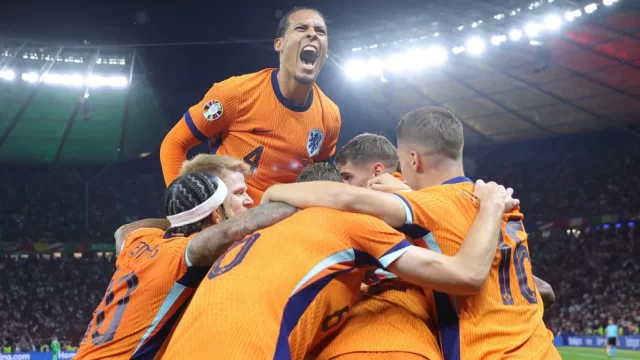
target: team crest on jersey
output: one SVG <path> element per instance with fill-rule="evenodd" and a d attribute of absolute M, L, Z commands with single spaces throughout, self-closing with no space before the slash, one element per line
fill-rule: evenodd
<path fill-rule="evenodd" d="M 217 100 L 209 100 L 205 105 L 203 109 L 203 114 L 206 119 L 210 121 L 214 121 L 218 119 L 223 113 L 223 108 L 221 103 Z"/>
<path fill-rule="evenodd" d="M 309 132 L 307 142 L 306 148 L 310 158 L 318 154 L 320 150 L 324 137 L 324 133 L 318 129 L 314 129 Z"/>

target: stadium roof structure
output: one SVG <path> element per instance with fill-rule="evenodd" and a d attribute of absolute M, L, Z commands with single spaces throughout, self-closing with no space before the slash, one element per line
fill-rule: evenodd
<path fill-rule="evenodd" d="M 631 124 L 640 124 L 640 1 L 606 0 L 600 2 L 582 1 L 542 0 L 534 2 L 510 1 L 511 9 L 504 2 L 486 1 L 438 2 L 424 4 L 424 12 L 413 7 L 413 15 L 400 20 L 377 22 L 373 28 L 348 32 L 339 42 L 342 48 L 336 56 L 345 66 L 346 76 L 358 77 L 353 85 L 368 106 L 373 122 L 380 124 L 394 123 L 407 112 L 428 105 L 444 106 L 454 112 L 465 125 L 467 144 L 472 146 L 543 138 L 616 127 L 640 137 Z M 437 56 L 443 56 L 442 63 L 429 63 Z M 429 52 L 429 46 L 435 46 L 440 52 Z M 408 49 L 414 49 L 413 57 Z"/>
<path fill-rule="evenodd" d="M 153 90 L 147 80 L 141 59 L 132 48 L 91 49 L 56 47 L 35 43 L 4 43 L 0 51 L 0 163 L 56 163 L 68 165 L 103 165 L 146 156 L 158 147 L 169 126 Z"/>

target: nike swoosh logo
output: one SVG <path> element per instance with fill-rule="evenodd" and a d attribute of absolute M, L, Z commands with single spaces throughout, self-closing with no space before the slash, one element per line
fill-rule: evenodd
<path fill-rule="evenodd" d="M 252 132 L 255 133 L 268 133 L 273 131 L 274 130 L 262 129 L 253 129 Z"/>

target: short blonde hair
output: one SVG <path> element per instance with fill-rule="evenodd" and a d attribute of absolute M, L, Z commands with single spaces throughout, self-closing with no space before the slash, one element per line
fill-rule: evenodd
<path fill-rule="evenodd" d="M 248 175 L 250 169 L 249 165 L 242 161 L 226 155 L 200 154 L 184 162 L 180 172 L 180 176 L 193 173 L 208 173 L 221 178 L 230 172 L 239 172 L 246 176 Z"/>

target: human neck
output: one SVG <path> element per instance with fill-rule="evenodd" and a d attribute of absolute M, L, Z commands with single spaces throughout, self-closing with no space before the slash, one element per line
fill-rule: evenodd
<path fill-rule="evenodd" d="M 432 186 L 440 185 L 453 178 L 465 176 L 461 160 L 443 159 L 438 159 L 440 160 L 433 161 L 424 172 L 420 175 L 420 188 L 424 188 Z"/>
<path fill-rule="evenodd" d="M 313 87 L 313 83 L 309 84 L 301 84 L 295 79 L 295 75 L 287 73 L 281 66 L 277 75 L 277 80 L 280 91 L 285 98 L 297 105 L 303 105 L 307 104 L 310 95 Z"/>

